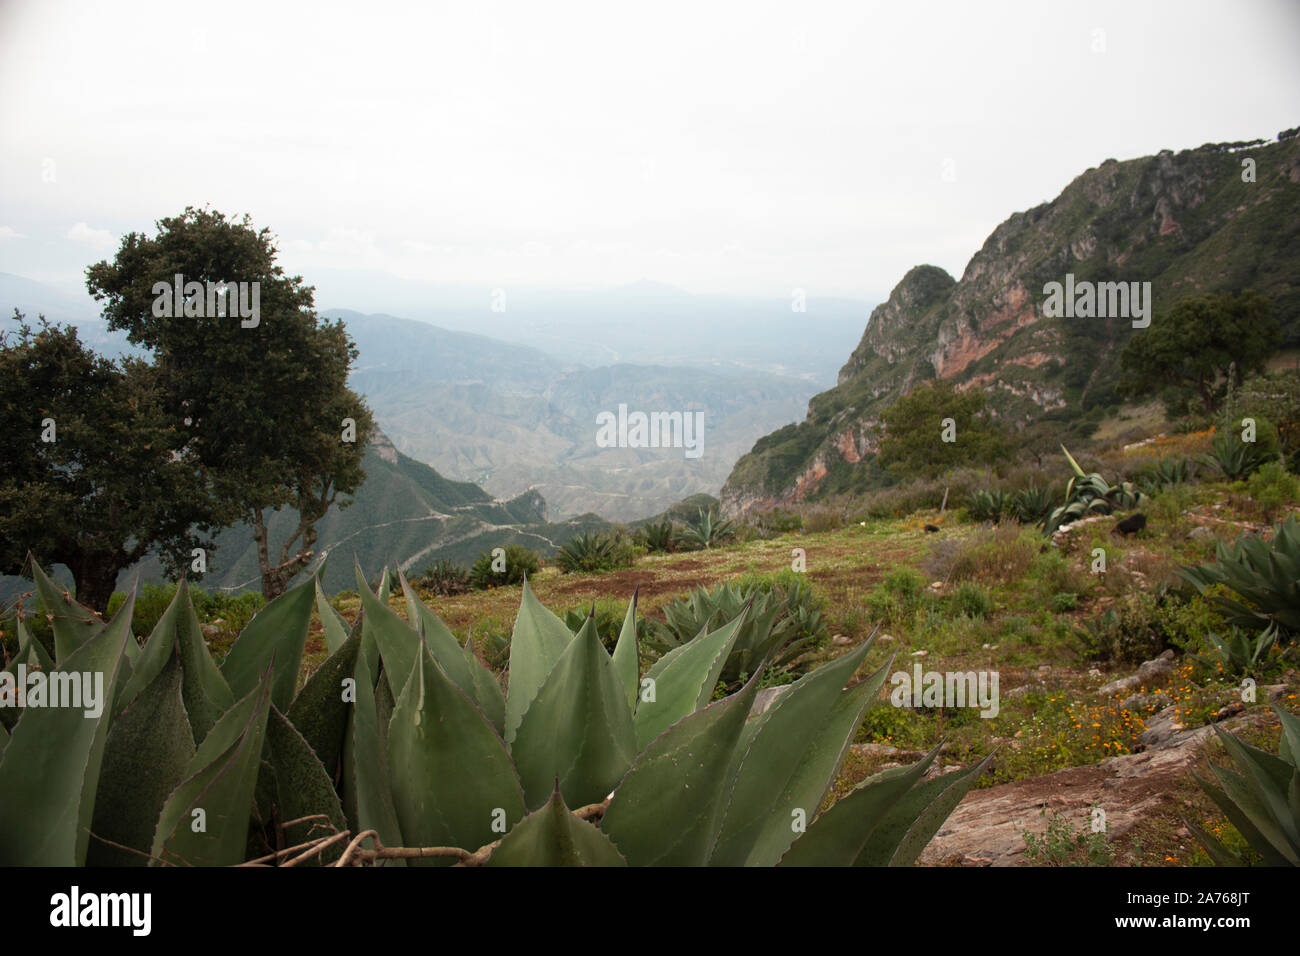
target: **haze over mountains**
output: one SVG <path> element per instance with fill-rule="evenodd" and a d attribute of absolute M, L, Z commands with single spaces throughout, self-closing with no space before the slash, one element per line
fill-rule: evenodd
<path fill-rule="evenodd" d="M 541 493 L 553 521 L 590 511 L 615 522 L 647 517 L 694 493 L 716 494 L 737 458 L 760 436 L 800 417 L 816 387 L 828 384 L 840 358 L 860 334 L 866 304 L 795 297 L 786 302 L 697 295 L 647 281 L 609 290 L 573 293 L 507 290 L 502 299 L 489 288 L 403 281 L 388 275 L 329 271 L 322 282 L 335 295 L 406 304 L 427 320 L 325 308 L 321 314 L 344 319 L 360 353 L 349 384 L 366 398 L 395 448 L 452 480 L 474 482 L 497 498 L 510 499 L 532 489 Z M 6 319 L 17 306 L 33 321 L 39 312 L 53 320 L 74 322 L 94 349 L 112 356 L 132 351 L 124 336 L 107 330 L 91 297 L 79 292 L 0 272 L 0 306 Z M 688 460 L 680 448 L 597 448 L 596 414 L 616 411 L 620 404 L 645 411 L 705 412 L 703 455 Z"/>

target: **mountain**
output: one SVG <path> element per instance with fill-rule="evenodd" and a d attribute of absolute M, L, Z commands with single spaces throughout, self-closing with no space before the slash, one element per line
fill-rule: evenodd
<path fill-rule="evenodd" d="M 840 356 L 856 342 L 869 303 L 792 289 L 789 298 L 766 298 L 694 294 L 663 283 L 644 280 L 610 288 L 583 290 L 556 290 L 509 286 L 500 288 L 407 279 L 379 272 L 320 269 L 310 275 L 318 303 L 331 305 L 330 314 L 344 306 L 424 321 L 449 330 L 473 332 L 541 350 L 563 362 L 594 367 L 618 363 L 750 370 L 803 379 L 815 387 L 832 383 Z"/>
<path fill-rule="evenodd" d="M 557 518 L 591 512 L 611 520 L 629 521 L 655 514 L 692 493 L 717 493 L 735 461 L 759 436 L 798 418 L 814 389 L 809 382 L 731 366 L 713 368 L 618 364 L 588 369 L 537 350 L 401 318 L 336 310 L 323 313 L 344 320 L 360 354 L 349 384 L 365 398 L 397 449 L 454 479 L 472 481 L 499 498 L 511 498 L 531 489 L 541 493 Z M 702 412 L 704 416 L 702 455 L 688 458 L 682 448 L 603 448 L 596 445 L 598 413 L 618 414 L 619 405 L 646 412 Z"/>
<path fill-rule="evenodd" d="M 870 317 L 860 343 L 840 371 L 835 387 L 811 399 L 805 420 L 765 436 L 737 462 L 720 495 L 724 513 L 732 514 L 864 488 L 875 444 L 878 412 L 923 382 L 937 377 L 954 381 L 960 389 L 984 389 L 994 413 L 1014 425 L 1047 418 L 1068 422 L 1098 417 L 1117 402 L 1118 354 L 1136 330 L 1128 318 L 1051 318 L 1044 315 L 1045 285 L 1073 275 L 1076 282 L 1151 282 L 1154 321 L 1174 302 L 1187 295 L 1251 288 L 1271 299 L 1288 348 L 1300 344 L 1300 130 L 1289 130 L 1272 142 L 1214 144 L 1122 162 L 1111 159 L 1075 178 L 1055 200 L 1011 216 L 992 233 L 957 280 L 938 267 L 924 264 L 911 269 Z M 1254 160 L 1255 181 L 1243 181 L 1245 160 Z"/>

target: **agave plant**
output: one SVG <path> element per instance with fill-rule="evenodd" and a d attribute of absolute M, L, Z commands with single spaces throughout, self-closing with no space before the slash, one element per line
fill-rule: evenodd
<path fill-rule="evenodd" d="M 1029 487 L 1016 493 L 1011 500 L 1011 510 L 1020 524 L 1033 525 L 1044 521 L 1052 508 L 1052 491 L 1048 488 L 1040 488 L 1031 480 Z"/>
<path fill-rule="evenodd" d="M 1000 523 L 1002 518 L 1011 514 L 1013 509 L 1012 498 L 1007 492 L 1000 490 L 991 491 L 979 489 L 970 494 L 967 505 L 967 509 L 973 520 L 980 522 Z"/>
<path fill-rule="evenodd" d="M 649 553 L 670 553 L 673 549 L 678 537 L 678 533 L 672 521 L 667 518 L 659 522 L 652 522 L 643 526 L 641 530 L 641 537 Z"/>
<path fill-rule="evenodd" d="M 1130 482 L 1111 484 L 1099 473 L 1085 473 L 1063 445 L 1062 449 L 1075 473 L 1066 488 L 1065 503 L 1053 510 L 1045 519 L 1044 529 L 1047 534 L 1052 534 L 1062 525 L 1088 516 L 1111 514 L 1120 509 L 1140 508 L 1146 504 L 1147 497 Z"/>
<path fill-rule="evenodd" d="M 1215 601 L 1224 611 L 1229 622 L 1255 633 L 1275 624 L 1287 637 L 1300 633 L 1300 526 L 1292 514 L 1285 522 L 1275 527 L 1268 543 L 1253 535 L 1244 535 L 1231 545 L 1219 542 L 1216 549 L 1216 561 L 1205 565 L 1180 567 L 1176 572 L 1203 593 L 1215 585 L 1224 585 L 1237 596 L 1216 595 Z"/>
<path fill-rule="evenodd" d="M 1215 468 L 1226 478 L 1232 480 L 1240 480 L 1247 477 L 1277 454 L 1271 453 L 1258 443 L 1242 441 L 1230 431 L 1224 429 L 1214 436 L 1210 451 L 1201 458 L 1204 463 Z"/>
<path fill-rule="evenodd" d="M 412 583 L 425 591 L 442 596 L 450 596 L 465 593 L 471 589 L 470 573 L 466 568 L 447 559 L 440 559 L 423 571 Z"/>
<path fill-rule="evenodd" d="M 1202 663 L 1221 666 L 1227 675 L 1247 675 L 1255 673 L 1277 642 L 1277 630 L 1275 625 L 1271 625 L 1262 632 L 1256 635 L 1235 627 L 1222 637 L 1208 630 L 1205 634 L 1214 652 L 1210 655 L 1193 655 Z"/>
<path fill-rule="evenodd" d="M 1184 484 L 1189 480 L 1190 465 L 1187 459 L 1165 458 L 1151 465 L 1138 479 L 1138 483 L 1144 493 L 1150 495 L 1169 487 Z"/>
<path fill-rule="evenodd" d="M 102 673 L 106 704 L 97 715 L 64 707 L 27 706 L 0 736 L 0 865 L 156 864 L 219 865 L 244 861 L 464 865 L 910 865 L 987 765 L 926 779 L 938 748 L 916 764 L 871 776 L 826 811 L 818 813 L 868 706 L 877 697 L 892 661 L 856 685 L 851 682 L 867 653 L 866 644 L 802 677 L 764 713 L 751 718 L 759 681 L 711 703 L 715 682 L 744 622 L 734 619 L 663 657 L 642 675 L 637 658 L 634 597 L 612 656 L 602 646 L 590 620 L 575 634 L 524 586 L 511 644 L 507 689 L 425 606 L 400 573 L 406 620 L 357 578 L 363 611 L 350 630 L 310 579 L 271 602 L 253 618 L 219 666 L 208 653 L 184 584 L 143 646 L 130 635 L 133 596 L 107 624 L 76 604 L 33 563 L 39 597 L 54 626 L 55 653 L 46 657 L 19 623 L 20 656 L 10 667 L 38 666 L 54 674 Z M 299 688 L 299 674 L 313 603 L 318 607 L 330 656 Z M 0 676 L 0 692 L 13 688 L 15 673 Z"/>
<path fill-rule="evenodd" d="M 1278 754 L 1274 755 L 1250 745 L 1216 726 L 1215 730 L 1233 762 L 1235 769 L 1210 764 L 1218 786 L 1194 774 L 1196 780 L 1267 866 L 1300 866 L 1300 761 L 1300 719 L 1275 705 L 1273 709 L 1282 725 Z M 1184 821 L 1217 865 L 1241 866 L 1244 860 L 1191 821 Z"/>
<path fill-rule="evenodd" d="M 607 571 L 622 567 L 630 567 L 633 562 L 632 551 L 622 539 L 614 535 L 589 532 L 575 537 L 558 549 L 555 558 L 556 563 L 563 573 L 584 572 L 588 573 Z"/>
<path fill-rule="evenodd" d="M 766 589 L 757 584 L 741 587 L 726 582 L 712 590 L 697 587 L 685 598 L 672 602 L 663 608 L 664 620 L 650 619 L 646 643 L 653 652 L 662 654 L 687 645 L 730 621 L 743 620 L 720 672 L 720 679 L 730 688 L 738 687 L 764 661 L 777 670 L 787 669 L 812 646 L 821 642 L 826 635 L 826 627 L 806 585 L 798 583 L 787 589 L 779 586 Z"/>
<path fill-rule="evenodd" d="M 714 510 L 701 507 L 698 511 L 698 519 L 687 523 L 680 534 L 681 540 L 707 549 L 731 536 L 735 530 L 734 522 L 727 520 L 717 520 Z"/>

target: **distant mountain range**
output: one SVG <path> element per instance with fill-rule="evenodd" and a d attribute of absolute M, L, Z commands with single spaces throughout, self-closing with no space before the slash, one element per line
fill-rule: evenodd
<path fill-rule="evenodd" d="M 878 413 L 922 383 L 935 378 L 951 379 L 960 389 L 983 389 L 994 412 L 1013 425 L 1046 419 L 1072 424 L 1117 405 L 1118 354 L 1136 330 L 1129 318 L 1058 318 L 1043 314 L 1044 286 L 1051 282 L 1151 282 L 1154 322 L 1176 301 L 1188 295 L 1251 289 L 1269 298 L 1282 329 L 1284 347 L 1300 347 L 1300 130 L 1292 129 L 1270 142 L 1213 144 L 1121 162 L 1111 159 L 1077 177 L 1055 200 L 1011 216 L 992 233 L 957 280 L 932 264 L 913 267 L 870 317 L 860 342 L 838 374 L 837 386 L 812 398 L 806 418 L 764 437 L 736 465 L 720 494 L 727 515 L 865 489 L 878 445 Z M 1254 177 L 1245 176 L 1244 160 L 1253 160 Z"/>
<path fill-rule="evenodd" d="M 735 460 L 763 433 L 799 418 L 814 390 L 812 383 L 734 367 L 714 369 L 619 364 L 591 369 L 563 362 L 537 350 L 404 319 L 334 310 L 323 314 L 344 319 L 361 355 L 350 384 L 365 397 L 397 449 L 451 477 L 475 482 L 497 497 L 510 498 L 532 488 L 540 492 L 557 518 L 591 511 L 611 520 L 628 521 L 654 514 L 694 493 L 716 494 Z M 703 455 L 687 459 L 682 448 L 599 448 L 596 443 L 598 412 L 616 413 L 620 403 L 641 411 L 704 411 Z"/>

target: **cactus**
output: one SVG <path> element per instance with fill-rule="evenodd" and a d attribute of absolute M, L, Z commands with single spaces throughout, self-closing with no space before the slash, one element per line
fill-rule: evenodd
<path fill-rule="evenodd" d="M 873 775 L 824 813 L 818 814 L 866 709 L 878 695 L 890 663 L 851 686 L 871 641 L 805 675 L 761 715 L 751 716 L 759 678 L 713 702 L 715 686 L 749 609 L 660 658 L 644 676 L 639 671 L 635 596 L 612 654 L 605 649 L 590 618 L 575 633 L 538 601 L 525 579 L 511 645 L 507 688 L 425 605 L 400 573 L 406 620 L 372 592 L 357 569 L 363 611 L 351 628 L 328 607 L 314 578 L 276 598 L 255 616 L 219 667 L 206 648 L 184 583 L 143 646 L 130 633 L 133 597 L 105 624 L 77 608 L 37 567 L 38 593 L 53 621 L 57 647 L 51 670 L 104 673 L 107 703 L 96 718 L 76 710 L 28 706 L 0 740 L 0 865 L 225 865 L 243 862 L 423 865 L 792 865 L 911 864 L 986 765 L 926 780 L 936 750 L 914 766 Z M 319 607 L 331 656 L 300 686 L 298 674 L 313 606 Z M 39 667 L 28 635 L 19 634 L 25 651 Z"/>

